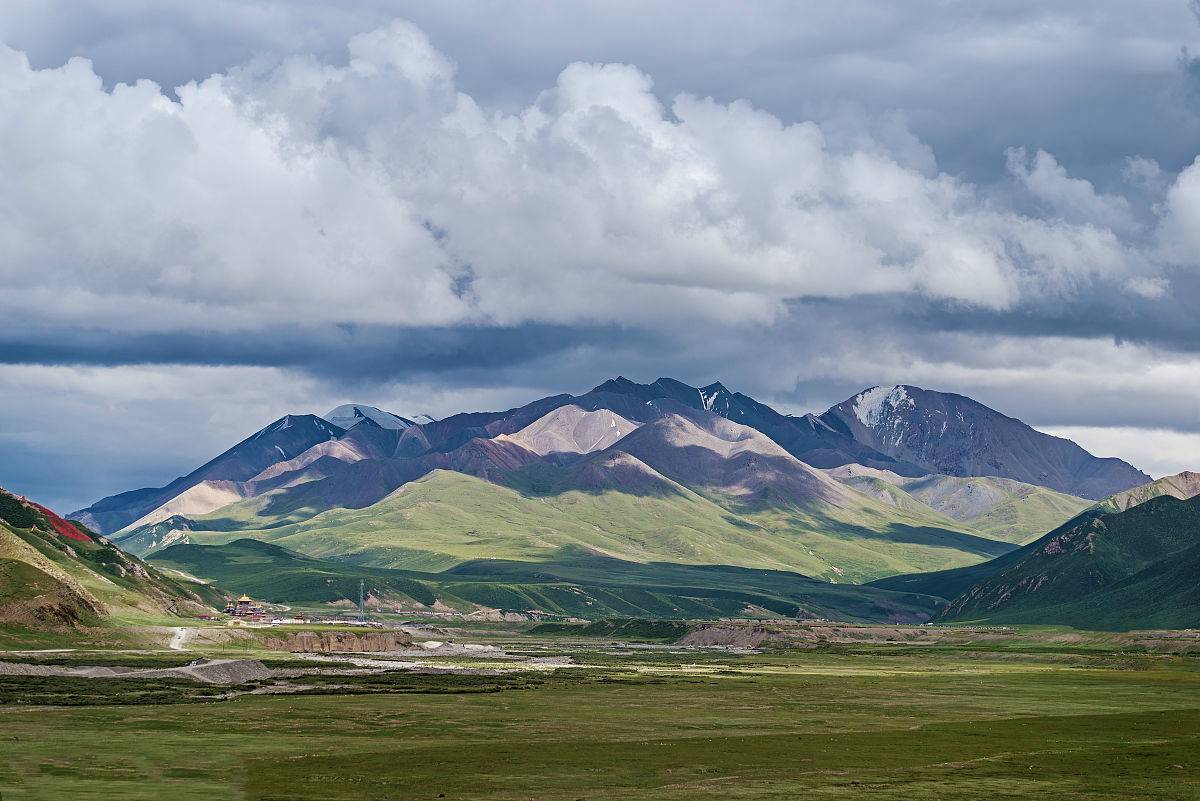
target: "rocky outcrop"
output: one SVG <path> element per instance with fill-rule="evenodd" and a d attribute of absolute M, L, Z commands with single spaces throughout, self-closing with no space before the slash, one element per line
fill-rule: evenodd
<path fill-rule="evenodd" d="M 293 633 L 284 638 L 267 638 L 265 644 L 268 649 L 298 653 L 352 653 L 381 652 L 403 650 L 412 646 L 412 639 L 408 634 L 398 631 L 371 632 L 359 633 L 326 631 Z"/>
<path fill-rule="evenodd" d="M 677 644 L 691 646 L 717 646 L 741 648 L 758 648 L 768 641 L 784 639 L 779 632 L 757 625 L 719 624 L 705 624 L 695 628 L 680 639 Z"/>
<path fill-rule="evenodd" d="M 779 620 L 770 622 L 728 621 L 719 623 L 697 624 L 676 643 L 687 646 L 718 646 L 734 648 L 759 648 L 773 644 L 786 644 L 791 647 L 814 647 L 830 643 L 916 642 L 934 640 L 942 636 L 945 630 L 903 625 L 863 625 L 810 621 Z"/>

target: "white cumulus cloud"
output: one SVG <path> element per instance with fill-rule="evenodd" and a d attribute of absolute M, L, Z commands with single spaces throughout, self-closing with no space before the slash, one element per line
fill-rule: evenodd
<path fill-rule="evenodd" d="M 511 112 L 486 108 L 456 86 L 454 66 L 416 26 L 401 21 L 351 38 L 343 64 L 300 55 L 248 64 L 178 88 L 174 98 L 149 81 L 106 89 L 85 59 L 39 71 L 18 51 L 0 48 L 0 248 L 5 254 L 0 312 L 18 324 L 36 310 L 39 325 L 98 325 L 119 330 L 186 331 L 255 329 L 283 321 L 420 325 L 555 323 L 688 324 L 694 321 L 772 323 L 792 299 L 902 293 L 989 309 L 1011 309 L 1029 298 L 1068 297 L 1107 281 L 1151 296 L 1165 292 L 1152 264 L 1123 235 L 1131 228 L 1122 199 L 1096 193 L 1088 182 L 1070 178 L 1049 154 L 1012 158 L 1013 171 L 1034 195 L 1063 213 L 1043 219 L 997 206 L 964 180 L 936 171 L 928 152 L 892 118 L 875 125 L 881 139 L 855 126 L 784 122 L 744 101 L 722 103 L 681 93 L 666 106 L 653 94 L 651 77 L 629 65 L 574 63 L 528 105 Z M 1183 260 L 1195 211 L 1192 168 L 1169 192 L 1165 251 Z"/>

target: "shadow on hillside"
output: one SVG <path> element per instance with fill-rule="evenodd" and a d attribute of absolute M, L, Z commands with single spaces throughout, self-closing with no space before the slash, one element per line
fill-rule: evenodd
<path fill-rule="evenodd" d="M 816 523 L 815 529 L 835 537 L 842 536 L 931 547 L 951 548 L 975 554 L 990 559 L 1016 550 L 1021 546 L 972 534 L 930 526 L 918 526 L 899 523 L 891 523 L 879 530 L 860 525 L 843 522 L 821 513 L 806 512 L 805 515 Z"/>
<path fill-rule="evenodd" d="M 553 560 L 537 563 L 484 559 L 468 561 L 436 575 L 445 587 L 454 587 L 453 582 L 520 584 L 561 584 L 594 589 L 605 588 L 630 597 L 644 596 L 721 599 L 758 606 L 788 617 L 841 616 L 875 620 L 924 620 L 942 604 L 941 600 L 904 592 L 899 593 L 853 584 L 835 584 L 790 571 L 720 565 L 694 565 L 665 562 L 634 563 L 596 554 L 569 545 L 558 550 Z"/>
<path fill-rule="evenodd" d="M 586 455 L 558 454 L 514 470 L 484 465 L 475 479 L 512 490 L 528 498 L 551 498 L 575 491 L 595 497 L 618 493 L 639 498 L 703 498 L 723 510 L 725 522 L 751 531 L 810 531 L 833 537 L 953 549 L 990 559 L 1015 549 L 1015 545 L 949 529 L 880 520 L 877 527 L 836 519 L 828 511 L 827 502 L 836 502 L 828 483 L 797 464 L 792 456 L 747 452 L 728 458 L 697 445 L 671 445 L 655 457 L 656 468 L 617 449 Z M 434 470 L 452 470 L 441 453 L 410 459 L 371 459 L 352 463 L 326 477 L 279 490 L 267 497 L 252 519 L 227 518 L 204 521 L 207 530 L 270 530 L 298 523 L 330 508 L 361 509 L 379 502 L 404 485 L 427 476 Z M 763 526 L 748 515 L 767 512 L 784 515 L 781 526 Z M 727 494 L 730 486 L 743 487 L 747 494 Z"/>

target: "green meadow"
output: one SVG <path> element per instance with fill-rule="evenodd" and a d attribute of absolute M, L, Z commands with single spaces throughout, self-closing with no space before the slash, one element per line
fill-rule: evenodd
<path fill-rule="evenodd" d="M 0 709 L 0 796 L 6 801 L 61 799 L 319 801 L 447 798 L 564 801 L 576 799 L 776 799 L 814 798 L 937 799 L 1200 799 L 1200 656 L 1138 652 L 1127 641 L 1075 643 L 1070 637 L 1031 636 L 1002 645 L 851 645 L 745 654 L 692 650 L 622 650 L 579 639 L 548 639 L 526 634 L 513 647 L 573 654 L 577 667 L 489 676 L 397 674 L 325 682 L 305 695 L 245 695 L 229 700 L 163 683 L 148 700 L 130 701 L 127 681 L 93 679 L 86 697 L 73 696 L 75 679 L 0 677 L 8 703 Z"/>
<path fill-rule="evenodd" d="M 441 573 L 372 568 L 331 560 L 318 560 L 269 543 L 244 538 L 221 546 L 181 544 L 171 546 L 150 557 L 155 565 L 207 578 L 228 590 L 279 603 L 316 605 L 357 598 L 361 581 L 367 596 L 433 605 L 434 599 L 467 612 L 480 606 L 517 611 L 534 609 L 565 616 L 700 619 L 736 616 L 749 607 L 784 616 L 808 615 L 850 620 L 906 619 L 923 620 L 938 609 L 936 600 L 927 597 L 817 581 L 795 573 L 728 566 L 625 562 L 564 548 L 553 563 L 483 559 L 469 561 Z"/>
<path fill-rule="evenodd" d="M 312 557 L 345 560 L 374 567 L 439 572 L 476 559 L 536 562 L 555 561 L 564 549 L 583 550 L 627 561 L 737 566 L 797 572 L 826 581 L 857 582 L 892 575 L 971 565 L 1013 550 L 1012 544 L 982 536 L 927 509 L 922 515 L 862 497 L 854 508 L 817 511 L 800 508 L 784 499 L 746 509 L 727 498 L 707 497 L 680 486 L 677 494 L 639 496 L 615 491 L 538 494 L 544 489 L 527 481 L 520 491 L 452 471 L 438 470 L 406 485 L 403 491 L 364 509 L 294 509 L 281 503 L 281 494 L 270 494 L 237 503 L 205 516 L 138 529 L 117 541 L 125 549 L 144 557 L 160 546 L 166 530 L 178 524 L 188 528 L 188 542 L 218 545 L 247 537 L 271 542 Z"/>

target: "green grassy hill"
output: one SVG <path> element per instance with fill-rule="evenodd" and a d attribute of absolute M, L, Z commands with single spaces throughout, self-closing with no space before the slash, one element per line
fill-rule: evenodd
<path fill-rule="evenodd" d="M 1091 506 L 1095 502 L 1038 486 L 1004 478 L 933 475 L 914 478 L 856 465 L 846 465 L 827 472 L 843 483 L 880 501 L 916 514 L 937 515 L 953 526 L 990 538 L 1023 545 L 1045 534 Z"/>
<path fill-rule="evenodd" d="M 982 535 L 1018 544 L 1024 544 L 1063 524 L 1091 505 L 1091 501 L 1046 488 L 1003 478 L 982 477 L 931 476 L 906 482 L 905 489 L 913 496 Z"/>
<path fill-rule="evenodd" d="M 193 614 L 221 602 L 221 594 L 211 587 L 177 579 L 146 565 L 142 560 L 127 554 L 79 524 L 65 521 L 50 511 L 0 490 L 0 622 L 11 627 L 36 629 L 80 625 L 102 625 L 108 621 L 119 621 L 123 624 L 158 622 L 177 614 Z"/>
<path fill-rule="evenodd" d="M 270 543 L 247 539 L 242 539 L 223 546 L 184 544 L 173 545 L 154 554 L 149 561 L 160 568 L 175 570 L 214 581 L 231 594 L 247 594 L 257 599 L 278 602 L 327 603 L 341 601 L 358 601 L 361 579 L 366 594 L 376 599 L 432 605 L 435 599 L 428 586 L 413 578 L 424 578 L 424 574 L 358 566 L 311 558 Z"/>
<path fill-rule="evenodd" d="M 1167 629 L 1200 628 L 1200 544 L 1178 552 L 1100 590 L 1086 594 L 1075 601 L 1059 604 L 1003 612 L 1003 621 L 1016 624 L 1052 622 L 1084 629 L 1125 630 L 1136 628 L 1162 628 Z"/>
<path fill-rule="evenodd" d="M 940 526 L 934 521 L 863 498 L 854 508 L 810 510 L 762 501 L 750 508 L 731 498 L 726 505 L 675 483 L 669 492 L 642 494 L 605 490 L 537 494 L 531 487 L 524 492 L 452 471 L 435 471 L 369 508 L 325 510 L 301 522 L 275 526 L 259 515 L 261 502 L 235 505 L 207 517 L 173 520 L 160 524 L 180 533 L 174 537 L 192 543 L 221 543 L 248 537 L 268 541 L 317 558 L 339 558 L 370 566 L 438 572 L 478 558 L 531 562 L 553 561 L 562 548 L 575 548 L 624 561 L 727 565 L 797 572 L 831 581 L 854 583 L 883 575 L 972 564 L 1011 550 L 1012 545 Z M 135 552 L 153 550 L 153 543 L 137 540 L 145 533 L 136 531 L 118 543 Z M 154 543 L 170 541 L 170 531 L 158 531 Z"/>
<path fill-rule="evenodd" d="M 1161 478 L 1154 481 L 1116 494 L 1095 505 L 1098 510 L 1104 512 L 1119 512 L 1161 496 L 1167 495 L 1183 500 L 1193 497 L 1200 493 L 1200 474 L 1194 472 L 1186 471 L 1178 474 Z"/>
<path fill-rule="evenodd" d="M 1117 584 L 1200 543 L 1200 501 L 1181 501 L 1171 496 L 1161 496 L 1123 512 L 1088 514 L 1027 546 L 1021 559 L 968 589 L 952 601 L 942 617 L 950 621 L 971 619 L 1010 620 L 1035 618 L 1039 622 L 1059 622 L 1053 606 L 1078 603 L 1086 596 L 1109 591 Z M 1113 620 L 1121 626 L 1136 626 L 1158 602 L 1147 592 L 1146 602 L 1114 611 Z M 1200 609 L 1192 608 L 1191 617 L 1200 625 Z"/>
<path fill-rule="evenodd" d="M 940 620 L 1069 625 L 1084 628 L 1124 629 L 1156 626 L 1177 627 L 1200 627 L 1200 596 L 1196 578 L 1200 573 L 1200 498 L 1182 500 L 1164 494 L 1124 511 L 1105 511 L 1103 506 L 1094 508 L 1038 540 L 990 562 L 974 566 L 930 574 L 893 577 L 872 582 L 872 587 L 932 594 L 951 601 Z"/>
<path fill-rule="evenodd" d="M 57 578 L 25 561 L 0 558 L 0 625 L 37 629 L 58 628 L 98 621 L 102 609 L 93 599 L 82 593 L 66 581 Z"/>
<path fill-rule="evenodd" d="M 219 546 L 176 544 L 151 557 L 154 564 L 210 579 L 230 592 L 244 592 L 261 599 L 283 603 L 321 603 L 357 599 L 360 579 L 371 599 L 412 609 L 412 601 L 429 607 L 435 603 L 465 611 L 484 608 L 523 613 L 533 611 L 592 619 L 607 617 L 681 619 L 747 615 L 760 616 L 817 617 L 856 621 L 923 621 L 939 609 L 942 603 L 932 598 L 818 581 L 793 573 L 721 566 L 626 562 L 564 547 L 544 562 L 486 559 L 470 560 L 440 573 L 372 568 L 309 557 L 269 543 L 246 539 Z"/>

